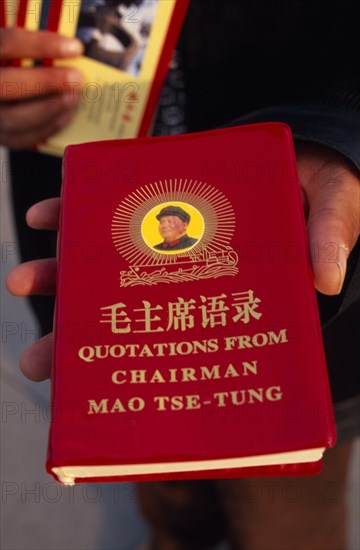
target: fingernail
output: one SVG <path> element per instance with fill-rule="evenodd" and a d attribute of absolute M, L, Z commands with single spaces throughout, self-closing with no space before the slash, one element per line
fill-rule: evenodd
<path fill-rule="evenodd" d="M 347 264 L 347 260 L 349 253 L 349 249 L 346 245 L 342 244 L 340 245 L 339 246 L 339 251 L 338 255 L 337 264 L 339 268 L 340 276 L 340 282 L 337 294 L 341 294 L 340 293 L 342 289 L 346 273 Z"/>
<path fill-rule="evenodd" d="M 60 47 L 60 51 L 62 55 L 67 56 L 72 56 L 81 55 L 83 52 L 83 45 L 80 40 L 72 38 L 66 38 L 61 42 Z"/>

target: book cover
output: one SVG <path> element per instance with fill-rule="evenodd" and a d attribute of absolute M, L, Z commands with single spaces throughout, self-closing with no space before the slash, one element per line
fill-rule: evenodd
<path fill-rule="evenodd" d="M 103 140 L 138 137 L 147 135 L 155 111 L 157 98 L 169 64 L 188 5 L 188 0 L 145 0 L 133 3 L 95 2 L 91 0 L 75 0 L 69 3 L 65 0 L 52 0 L 47 20 L 47 29 L 65 36 L 77 37 L 84 43 L 84 55 L 75 59 L 57 60 L 44 60 L 45 64 L 73 66 L 81 70 L 86 83 L 72 82 L 68 90 L 78 91 L 81 84 L 81 96 L 80 103 L 74 118 L 67 127 L 37 147 L 40 151 L 58 156 L 62 156 L 66 146 L 95 140 Z"/>
<path fill-rule="evenodd" d="M 6 28 L 7 24 L 7 16 L 5 3 L 1 3 L 0 8 L 0 28 Z"/>
<path fill-rule="evenodd" d="M 31 31 L 35 31 L 39 29 L 42 0 L 18 0 L 17 8 L 16 21 L 16 26 L 19 27 L 24 28 Z"/>
<path fill-rule="evenodd" d="M 16 19 L 16 26 L 31 31 L 35 31 L 39 30 L 40 26 L 41 14 L 43 4 L 42 0 L 18 0 L 17 12 Z M 32 59 L 17 59 L 13 61 L 13 65 L 17 66 L 28 67 L 32 67 L 36 61 Z"/>
<path fill-rule="evenodd" d="M 10 28 L 16 25 L 18 6 L 18 0 L 4 0 L 4 2 L 1 2 L 1 11 L 3 12 L 4 22 L 4 27 L 6 27 Z"/>
<path fill-rule="evenodd" d="M 280 123 L 267 123 L 178 136 L 91 143 L 66 148 L 60 230 L 52 402 L 52 422 L 49 440 L 48 471 L 65 484 L 90 480 L 168 479 L 255 475 L 304 474 L 319 470 L 324 449 L 335 444 L 334 423 L 302 206 L 290 128 Z"/>

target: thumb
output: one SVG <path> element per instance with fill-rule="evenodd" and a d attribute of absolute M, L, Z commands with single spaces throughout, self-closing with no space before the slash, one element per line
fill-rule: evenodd
<path fill-rule="evenodd" d="M 317 173 L 317 177 L 308 183 L 306 191 L 309 205 L 309 214 L 307 226 L 308 230 L 311 259 L 314 273 L 314 279 L 315 287 L 322 293 L 329 295 L 335 295 L 340 293 L 344 282 L 347 265 L 347 259 L 351 250 L 354 246 L 359 234 L 360 204 L 360 183 L 356 174 L 352 170 L 348 170 L 342 167 L 342 169 L 330 170 L 322 170 Z"/>
<path fill-rule="evenodd" d="M 43 381 L 50 377 L 53 348 L 53 332 L 41 338 L 24 351 L 20 359 L 20 369 L 26 377 L 34 381 Z"/>
<path fill-rule="evenodd" d="M 309 142 L 298 142 L 296 150 L 299 175 L 302 189 L 305 195 L 308 217 L 307 226 L 311 258 L 314 275 L 315 288 L 322 293 L 329 295 L 339 294 L 343 285 L 346 272 L 348 255 L 356 243 L 359 234 L 360 218 L 360 182 L 359 173 L 348 159 L 336 151 L 325 146 Z"/>
<path fill-rule="evenodd" d="M 350 240 L 347 229 L 339 218 L 335 219 L 334 212 L 325 208 L 314 213 L 310 211 L 308 225 L 309 242 L 311 259 L 314 275 L 314 283 L 317 290 L 322 293 L 328 295 L 335 295 L 340 293 L 345 279 L 347 264 L 347 260 L 350 248 L 349 244 Z"/>

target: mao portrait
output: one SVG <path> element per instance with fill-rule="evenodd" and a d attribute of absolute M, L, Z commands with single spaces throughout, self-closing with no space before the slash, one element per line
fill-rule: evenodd
<path fill-rule="evenodd" d="M 198 241 L 198 239 L 190 237 L 187 233 L 191 218 L 189 213 L 179 206 L 169 205 L 162 208 L 160 212 L 156 215 L 156 219 L 159 221 L 158 230 L 163 241 L 153 246 L 154 249 L 164 252 L 169 252 L 185 250 L 195 245 Z"/>

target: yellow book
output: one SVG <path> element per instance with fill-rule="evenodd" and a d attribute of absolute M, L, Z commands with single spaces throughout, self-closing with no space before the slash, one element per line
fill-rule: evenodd
<path fill-rule="evenodd" d="M 24 28 L 30 31 L 35 31 L 39 30 L 40 26 L 40 21 L 42 4 L 43 0 L 27 0 L 26 12 L 24 22 Z M 30 67 L 34 65 L 34 59 L 21 59 L 21 66 L 26 67 Z"/>
<path fill-rule="evenodd" d="M 10 28 L 14 26 L 15 26 L 18 7 L 18 0 L 4 0 L 5 18 L 6 27 Z"/>
<path fill-rule="evenodd" d="M 133 3 L 126 8 L 127 2 L 119 2 L 119 6 L 110 5 L 104 0 L 60 0 L 52 5 L 50 10 L 48 28 L 68 37 L 76 36 L 84 43 L 84 55 L 75 59 L 55 60 L 54 66 L 74 66 L 82 72 L 85 83 L 73 82 L 69 84 L 69 92 L 80 92 L 81 99 L 74 118 L 68 126 L 37 147 L 40 151 L 61 156 L 66 146 L 90 141 L 137 137 L 146 134 L 151 122 L 160 86 L 165 75 L 187 6 L 188 0 L 145 0 Z"/>

